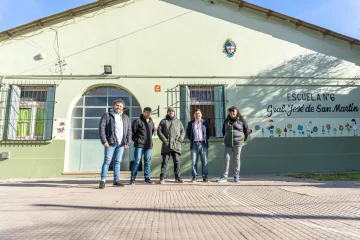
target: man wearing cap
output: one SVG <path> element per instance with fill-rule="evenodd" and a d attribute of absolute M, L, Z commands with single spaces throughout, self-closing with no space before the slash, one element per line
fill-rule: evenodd
<path fill-rule="evenodd" d="M 133 139 L 135 149 L 134 154 L 134 163 L 132 169 L 131 176 L 130 185 L 134 185 L 137 174 L 138 168 L 144 154 L 144 176 L 145 178 L 144 183 L 153 184 L 150 178 L 150 162 L 152 154 L 152 146 L 153 148 L 152 136 L 154 132 L 154 123 L 151 118 L 151 111 L 152 111 L 150 107 L 145 107 L 143 112 L 138 119 L 134 120 L 132 126 L 132 141 Z"/>
<path fill-rule="evenodd" d="M 175 107 L 168 107 L 166 117 L 160 121 L 157 131 L 159 139 L 162 141 L 162 150 L 161 148 L 162 161 L 160 179 L 160 184 L 165 184 L 165 178 L 167 169 L 167 165 L 171 155 L 174 163 L 174 167 L 175 183 L 181 183 L 185 182 L 181 179 L 180 172 L 180 160 L 179 158 L 181 154 L 181 145 L 185 135 L 185 132 L 182 124 L 180 120 L 176 118 L 175 113 Z"/>

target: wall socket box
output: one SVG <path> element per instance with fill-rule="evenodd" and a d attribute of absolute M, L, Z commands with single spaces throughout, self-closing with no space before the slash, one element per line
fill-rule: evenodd
<path fill-rule="evenodd" d="M 10 152 L 3 152 L 0 154 L 0 158 L 3 159 L 9 159 L 10 157 Z"/>

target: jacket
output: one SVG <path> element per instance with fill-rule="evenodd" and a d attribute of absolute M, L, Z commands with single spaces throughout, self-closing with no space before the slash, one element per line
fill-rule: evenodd
<path fill-rule="evenodd" d="M 192 149 L 195 136 L 194 135 L 194 128 L 195 120 L 188 122 L 188 125 L 186 130 L 186 134 L 187 136 L 190 141 L 190 150 Z M 210 136 L 210 129 L 208 121 L 206 120 L 201 119 L 200 121 L 202 122 L 202 131 L 205 144 L 208 149 L 208 140 Z"/>
<path fill-rule="evenodd" d="M 246 122 L 242 117 L 238 118 L 232 125 L 228 118 L 224 121 L 222 130 L 224 138 L 224 141 L 225 147 L 241 147 L 247 139 L 249 134 L 248 133 L 248 126 Z"/>
<path fill-rule="evenodd" d="M 154 132 L 154 123 L 151 118 L 150 118 L 149 122 L 147 122 L 143 115 L 142 113 L 140 117 L 132 122 L 132 140 L 134 143 L 134 147 L 137 148 L 150 149 L 153 147 L 152 136 Z"/>
<path fill-rule="evenodd" d="M 129 117 L 123 113 L 122 115 L 123 129 L 123 138 L 121 143 L 118 143 L 118 141 L 115 132 L 115 117 L 113 112 L 107 112 L 105 113 L 104 113 L 100 121 L 99 126 L 99 135 L 101 143 L 105 144 L 107 141 L 109 145 L 127 145 L 130 143 L 131 137 L 131 128 L 130 124 Z"/>
<path fill-rule="evenodd" d="M 163 154 L 168 153 L 172 151 L 176 152 L 181 155 L 181 145 L 183 141 L 185 136 L 185 132 L 182 124 L 180 120 L 176 118 L 170 119 L 167 115 L 167 117 L 161 120 L 158 127 L 157 132 L 159 138 L 162 142 L 161 154 Z"/>

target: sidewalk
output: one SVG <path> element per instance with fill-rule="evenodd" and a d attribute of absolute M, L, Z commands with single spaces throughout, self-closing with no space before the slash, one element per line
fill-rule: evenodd
<path fill-rule="evenodd" d="M 112 187 L 110 178 L 104 190 L 98 189 L 99 178 L 18 179 L 0 180 L 0 215 L 3 221 L 0 227 L 0 239 L 203 239 L 360 239 L 360 182 L 324 182 L 303 180 L 271 175 L 244 176 L 239 184 L 232 182 L 218 184 L 213 177 L 210 183 L 190 183 L 191 178 L 187 178 L 185 184 L 175 184 L 171 177 L 165 185 L 145 185 L 140 177 L 135 186 Z M 123 181 L 128 184 L 128 179 Z"/>

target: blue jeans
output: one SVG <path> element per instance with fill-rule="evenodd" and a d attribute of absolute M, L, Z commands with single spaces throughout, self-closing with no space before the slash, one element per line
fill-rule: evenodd
<path fill-rule="evenodd" d="M 152 154 L 152 149 L 136 148 L 135 147 L 134 154 L 134 163 L 132 167 L 131 178 L 134 179 L 136 178 L 137 174 L 138 168 L 142 159 L 142 155 L 144 155 L 144 175 L 145 179 L 149 179 L 150 177 L 150 162 Z"/>
<path fill-rule="evenodd" d="M 101 175 L 101 180 L 104 181 L 106 180 L 109 167 L 109 166 L 111 162 L 113 158 L 114 160 L 113 165 L 114 173 L 114 182 L 115 182 L 119 181 L 120 175 L 120 164 L 124 150 L 124 146 L 116 145 L 118 146 L 110 146 L 104 149 L 104 161 L 102 166 Z"/>
<path fill-rule="evenodd" d="M 202 175 L 203 177 L 207 177 L 208 175 L 208 165 L 207 167 L 208 161 L 208 149 L 203 141 L 202 143 L 199 142 L 194 142 L 191 150 L 192 168 L 192 175 L 193 177 L 197 177 L 198 176 L 197 171 L 197 165 L 199 157 L 200 156 L 202 167 Z"/>

